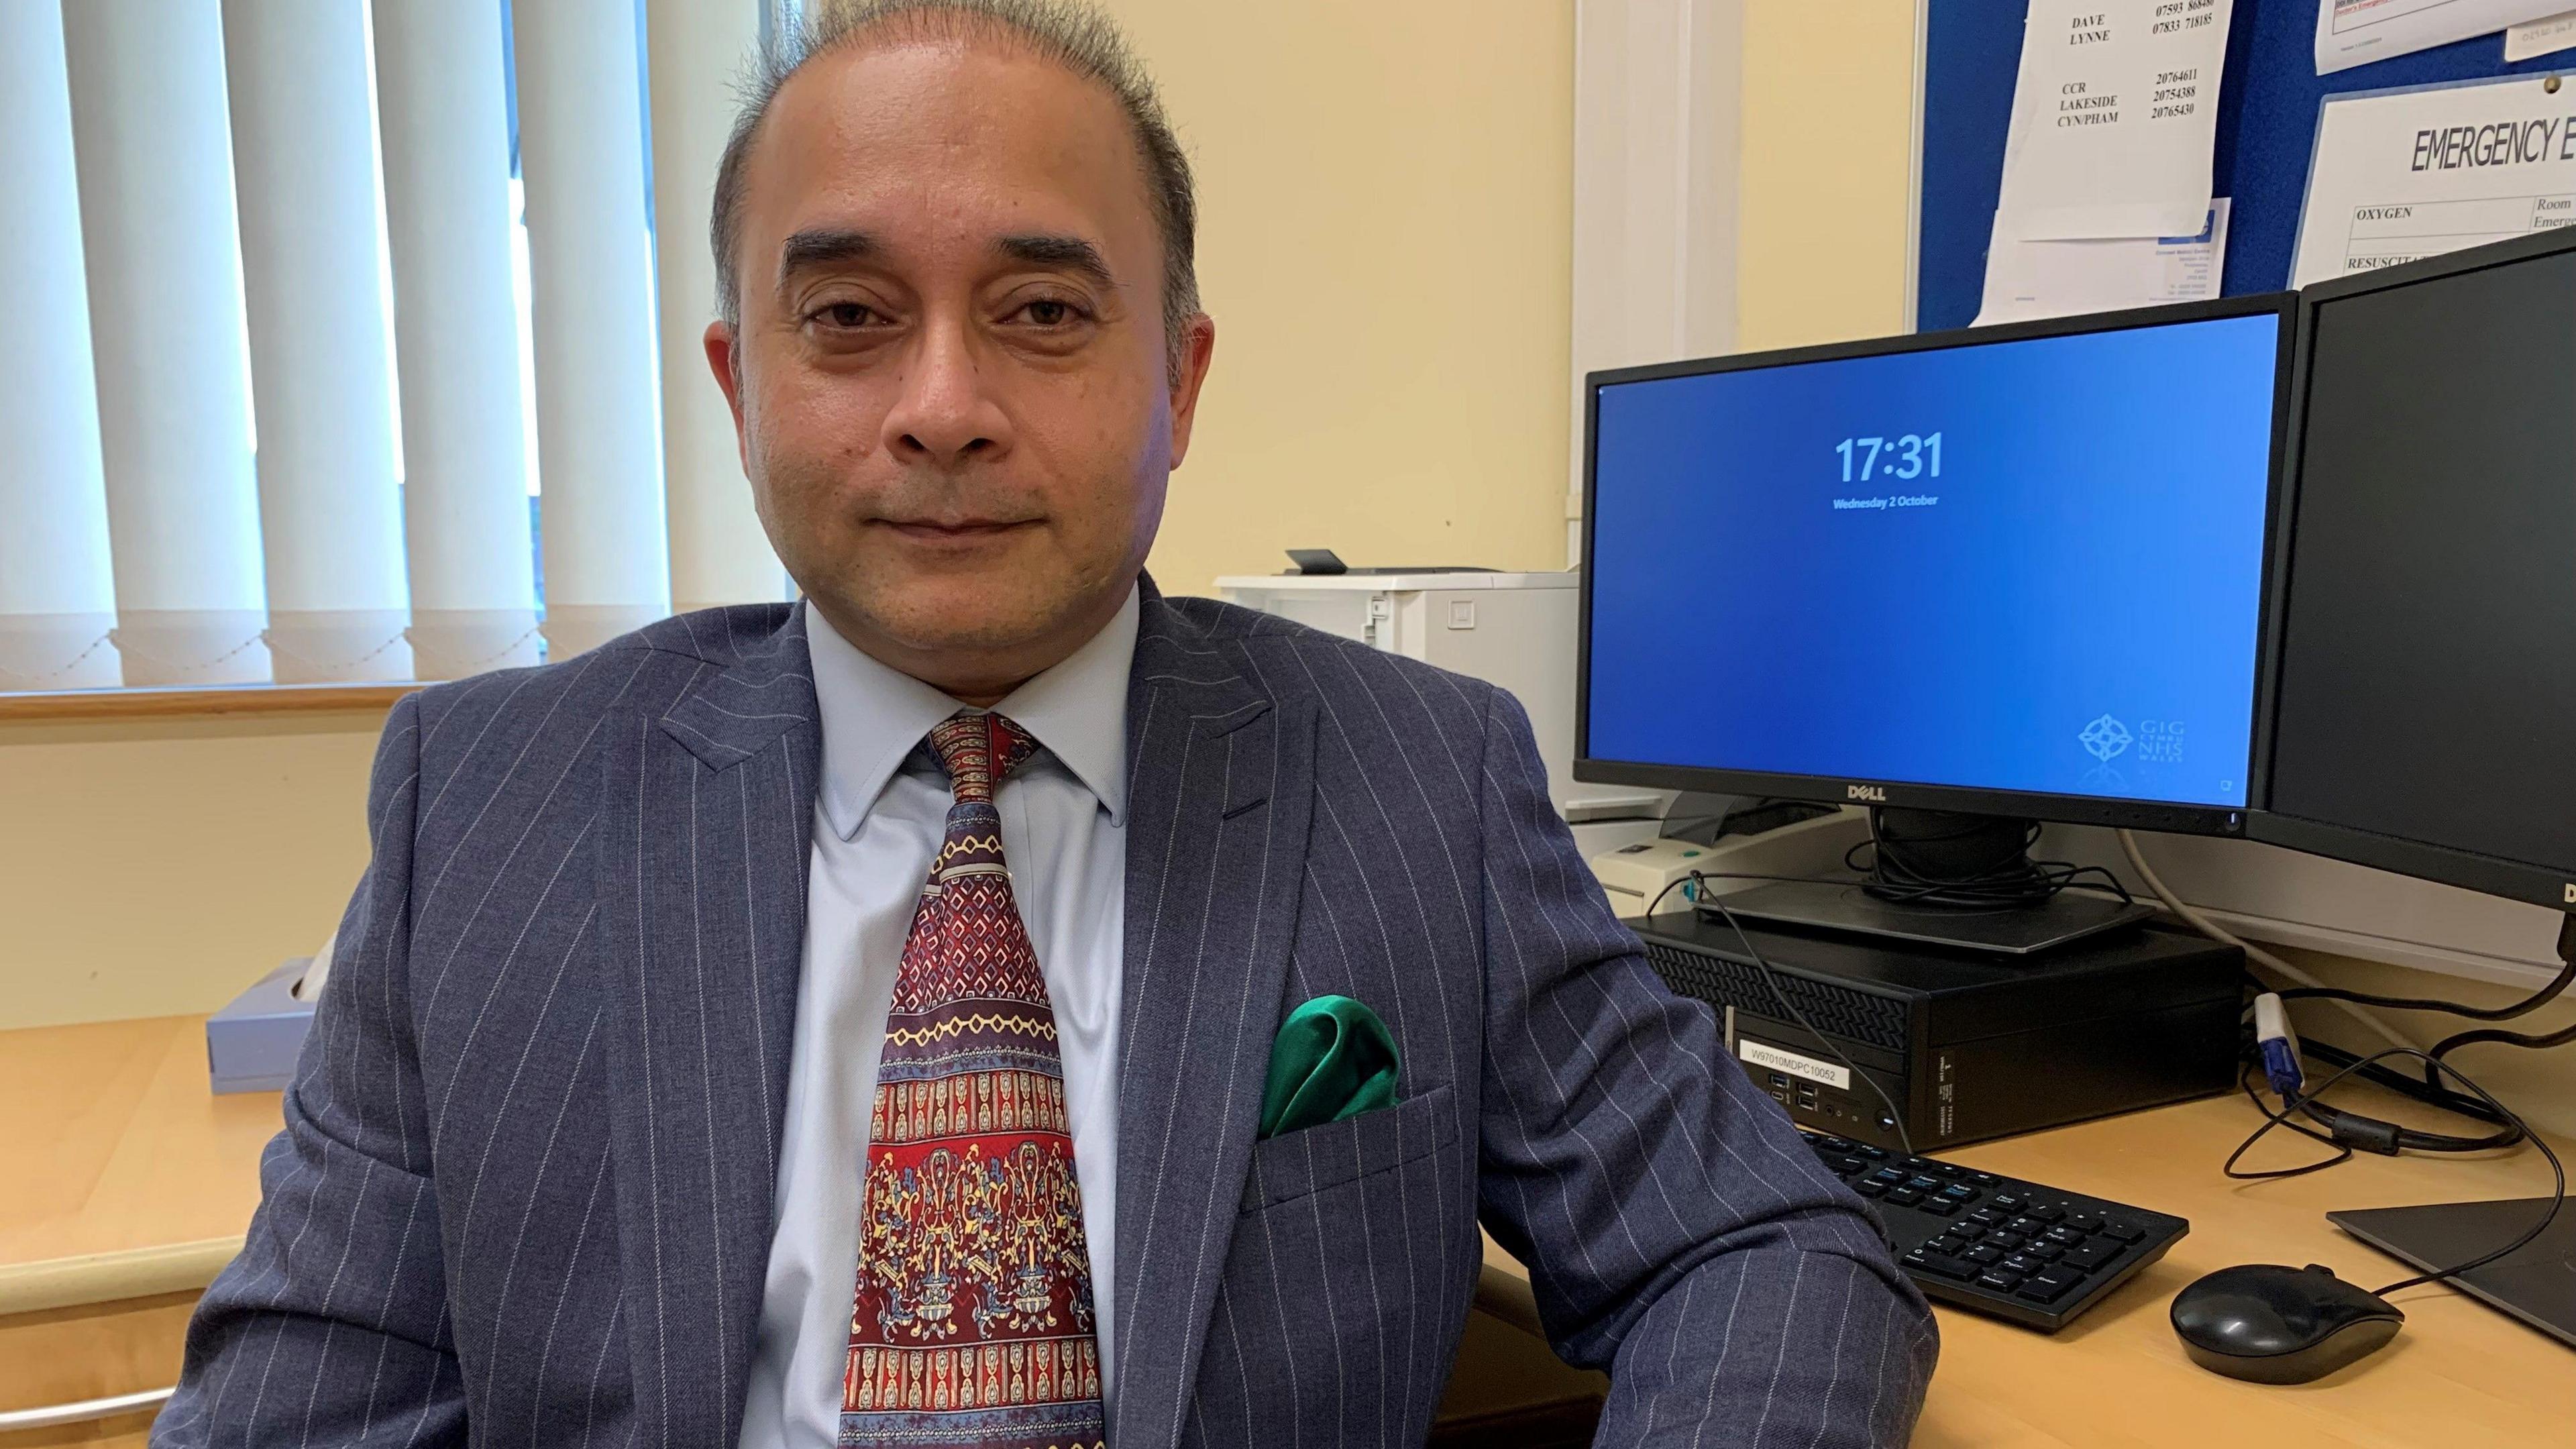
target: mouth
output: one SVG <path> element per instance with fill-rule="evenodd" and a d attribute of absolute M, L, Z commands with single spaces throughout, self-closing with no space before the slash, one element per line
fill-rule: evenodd
<path fill-rule="evenodd" d="M 1036 527 L 1039 520 L 997 520 L 968 518 L 952 520 L 922 519 L 877 519 L 874 523 L 912 541 L 929 544 L 970 545 L 1002 538 L 1015 532 Z"/>

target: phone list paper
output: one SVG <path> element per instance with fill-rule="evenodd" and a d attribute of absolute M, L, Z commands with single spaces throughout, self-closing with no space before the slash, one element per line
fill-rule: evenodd
<path fill-rule="evenodd" d="M 2546 80 L 2538 76 L 2331 98 L 2323 108 L 2294 267 L 2293 286 L 2389 266 L 2503 239 L 2576 224 L 2576 87 L 2552 93 Z"/>
<path fill-rule="evenodd" d="M 2233 0 L 2030 0 L 1995 231 L 1997 239 L 2046 240 L 2188 236 L 2202 229 L 2210 202 L 2216 110 Z"/>

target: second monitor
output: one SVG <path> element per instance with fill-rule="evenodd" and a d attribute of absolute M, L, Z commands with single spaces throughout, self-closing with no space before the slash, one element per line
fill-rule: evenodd
<path fill-rule="evenodd" d="M 2291 318 L 2290 298 L 2269 297 L 1598 373 L 1590 380 L 1578 777 L 1619 783 L 2204 833 L 2239 833 L 2251 800 L 2258 676 Z"/>

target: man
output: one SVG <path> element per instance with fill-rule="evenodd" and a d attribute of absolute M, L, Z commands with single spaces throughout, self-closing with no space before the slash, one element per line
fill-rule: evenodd
<path fill-rule="evenodd" d="M 1549 802 L 1525 718 L 1505 693 L 1257 614 L 1158 594 L 1141 571 L 1214 348 L 1195 296 L 1188 169 L 1137 66 L 1096 16 L 1038 0 L 892 0 L 833 15 L 750 104 L 715 193 L 721 318 L 706 334 L 767 530 L 807 601 L 675 618 L 566 663 L 424 690 L 395 708 L 370 790 L 374 861 L 352 907 L 246 1247 L 201 1305 L 159 1444 L 1420 1445 L 1478 1275 L 1480 1222 L 1529 1265 L 1556 1350 L 1612 1374 L 1603 1443 L 1900 1444 L 1933 1363 L 1933 1326 L 1867 1218 L 1723 1053 L 1708 1012 L 1667 995 L 1606 909 Z"/>

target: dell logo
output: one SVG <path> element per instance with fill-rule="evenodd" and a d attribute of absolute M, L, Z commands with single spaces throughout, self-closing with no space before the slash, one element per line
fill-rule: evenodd
<path fill-rule="evenodd" d="M 1847 786 L 1847 798 L 1851 800 L 1885 804 L 1887 798 L 1883 787 L 1856 784 Z M 2576 886 L 2571 886 L 2571 899 L 2576 899 Z"/>

